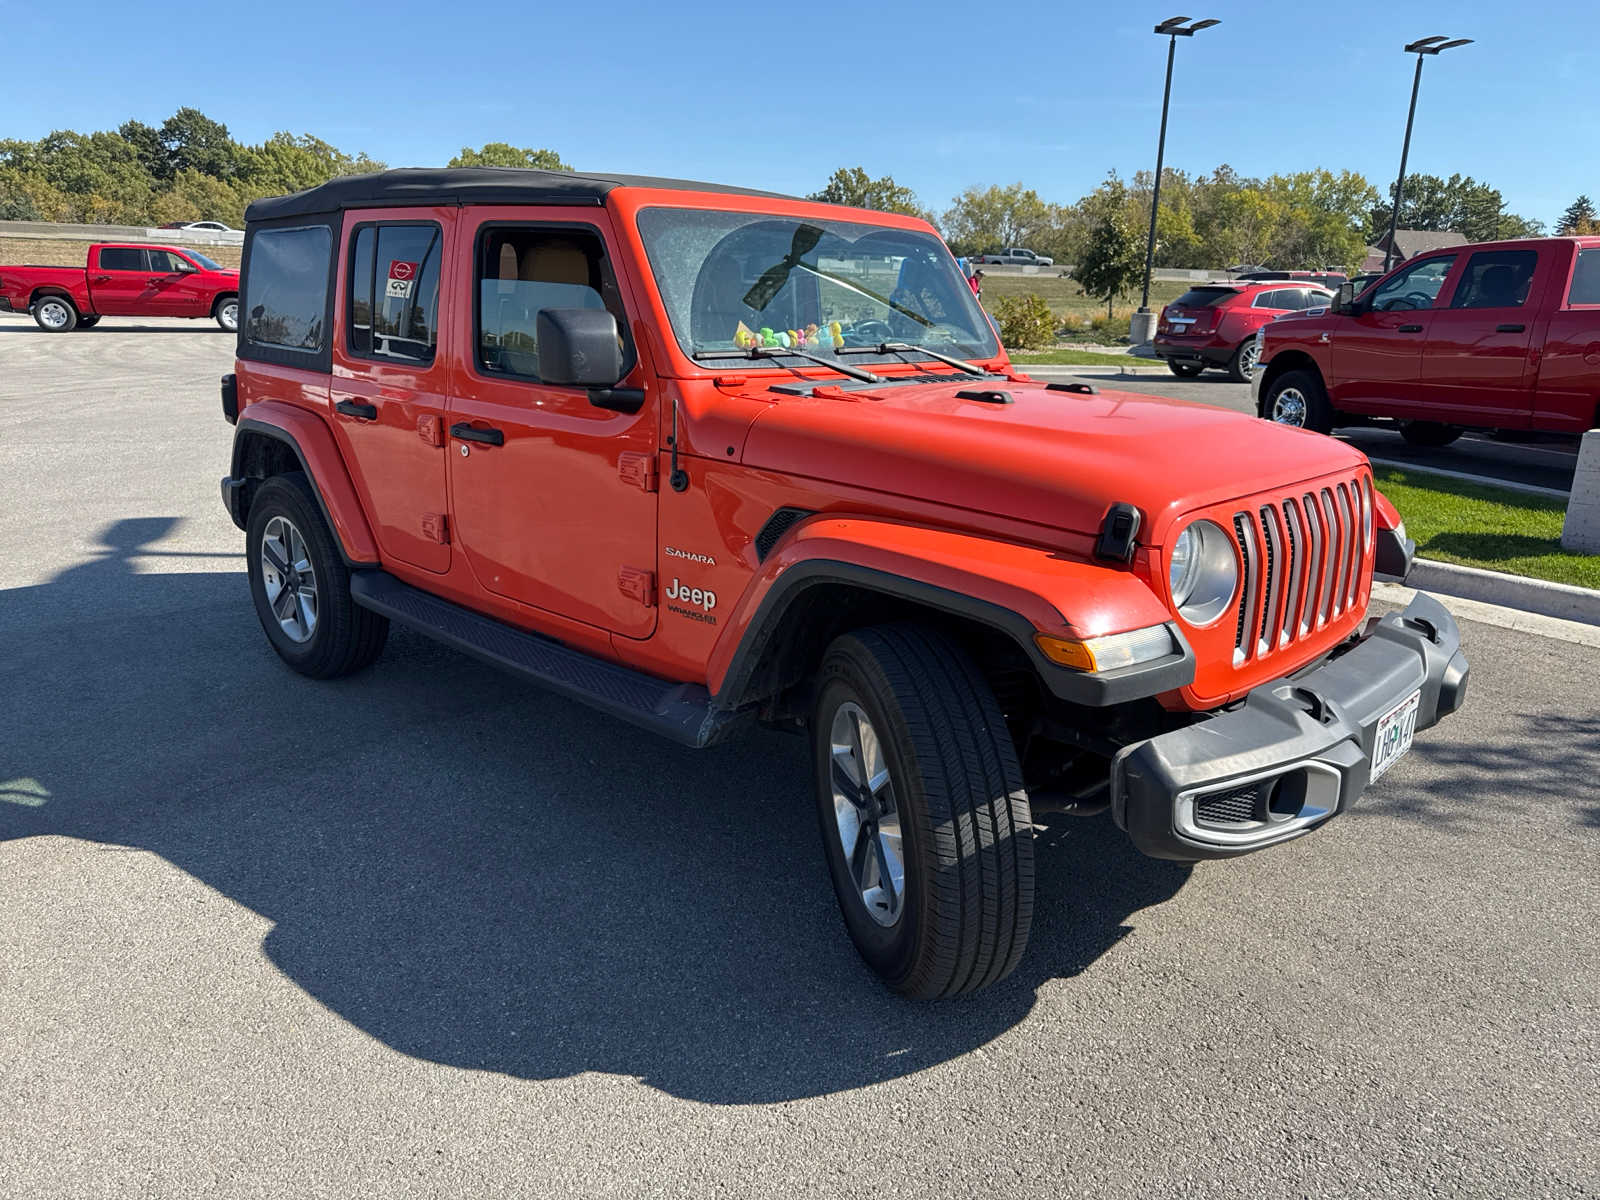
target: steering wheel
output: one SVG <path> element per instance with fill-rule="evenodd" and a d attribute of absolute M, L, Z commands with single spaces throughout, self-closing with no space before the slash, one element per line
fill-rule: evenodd
<path fill-rule="evenodd" d="M 846 334 L 846 341 L 860 339 L 859 344 L 879 344 L 896 340 L 894 333 L 887 322 L 876 320 L 867 320 L 854 323 Z"/>
<path fill-rule="evenodd" d="M 1431 307 L 1433 303 L 1433 297 L 1419 292 L 1411 292 L 1385 303 L 1384 311 L 1398 311 L 1424 309 Z"/>

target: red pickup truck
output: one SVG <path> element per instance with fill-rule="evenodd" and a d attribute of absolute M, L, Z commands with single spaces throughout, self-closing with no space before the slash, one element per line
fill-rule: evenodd
<path fill-rule="evenodd" d="M 1446 445 L 1467 428 L 1496 428 L 1573 433 L 1600 426 L 1600 236 L 1505 241 L 1447 248 L 1415 257 L 1358 294 L 1347 283 L 1324 314 L 1285 317 L 1262 328 L 1253 388 L 1261 417 L 1322 432 L 1365 416 L 1396 418 L 1407 441 L 1422 445 Z"/>
<path fill-rule="evenodd" d="M 93 327 L 105 315 L 213 318 L 227 332 L 236 332 L 238 322 L 239 271 L 224 266 L 191 249 L 132 244 L 95 244 L 90 247 L 85 268 L 38 266 L 0 267 L 0 310 L 31 313 L 39 326 L 49 333 Z"/>

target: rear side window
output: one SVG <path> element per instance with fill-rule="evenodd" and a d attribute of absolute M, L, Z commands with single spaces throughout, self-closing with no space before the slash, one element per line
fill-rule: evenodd
<path fill-rule="evenodd" d="M 1579 251 L 1573 274 L 1568 301 L 1570 305 L 1600 305 L 1600 248 Z"/>
<path fill-rule="evenodd" d="M 101 250 L 99 260 L 100 269 L 116 271 L 148 271 L 146 253 L 143 249 L 122 247 L 106 247 Z"/>
<path fill-rule="evenodd" d="M 608 309 L 617 320 L 623 347 L 625 369 L 631 369 L 633 358 L 626 314 L 601 238 L 584 227 L 488 227 L 479 238 L 476 273 L 478 304 L 476 323 L 477 359 L 484 371 L 538 381 L 537 317 L 541 310 L 560 308 Z"/>
<path fill-rule="evenodd" d="M 436 223 L 421 224 L 367 225 L 358 227 L 351 242 L 347 314 L 347 343 L 350 353 L 365 357 L 431 362 L 435 356 L 442 231 Z"/>
<path fill-rule="evenodd" d="M 244 340 L 256 345 L 298 352 L 314 353 L 322 349 L 332 238 L 327 226 L 259 230 L 253 236 L 246 277 Z"/>
<path fill-rule="evenodd" d="M 1196 288 L 1183 293 L 1173 303 L 1173 307 L 1192 308 L 1207 308 L 1212 307 L 1238 294 L 1234 289 Z"/>
<path fill-rule="evenodd" d="M 1459 309 L 1519 307 L 1525 303 L 1537 263 L 1537 252 L 1530 250 L 1500 250 L 1474 253 L 1470 258 L 1457 285 L 1451 308 Z"/>

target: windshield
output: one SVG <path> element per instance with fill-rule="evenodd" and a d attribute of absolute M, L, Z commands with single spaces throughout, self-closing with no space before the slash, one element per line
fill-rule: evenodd
<path fill-rule="evenodd" d="M 221 264 L 194 250 L 184 247 L 182 251 L 203 268 L 210 270 L 226 270 Z"/>
<path fill-rule="evenodd" d="M 678 342 L 690 356 L 716 357 L 757 346 L 790 346 L 826 356 L 846 348 L 871 347 L 890 342 L 914 343 L 960 358 L 988 358 L 1000 353 L 993 329 L 945 245 L 931 234 L 842 221 L 657 207 L 640 211 L 639 231 Z M 890 352 L 882 361 L 904 361 L 903 356 Z"/>

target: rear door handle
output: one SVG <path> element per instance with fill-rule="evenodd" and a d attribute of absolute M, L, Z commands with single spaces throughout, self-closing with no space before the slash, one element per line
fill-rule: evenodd
<path fill-rule="evenodd" d="M 461 440 L 499 446 L 503 445 L 504 435 L 500 429 L 476 427 L 466 423 L 453 424 L 450 431 L 452 437 Z"/>
<path fill-rule="evenodd" d="M 1519 333 L 1524 332 L 1526 328 L 1525 324 L 1517 323 L 1502 324 L 1497 326 L 1496 332 L 1501 333 Z"/>
<path fill-rule="evenodd" d="M 338 401 L 335 406 L 337 412 L 344 415 L 364 420 L 375 420 L 377 416 L 377 410 L 375 405 L 349 401 Z"/>
<path fill-rule="evenodd" d="M 1419 324 L 1398 325 L 1397 331 L 1403 333 L 1410 333 L 1421 332 L 1423 327 Z"/>

